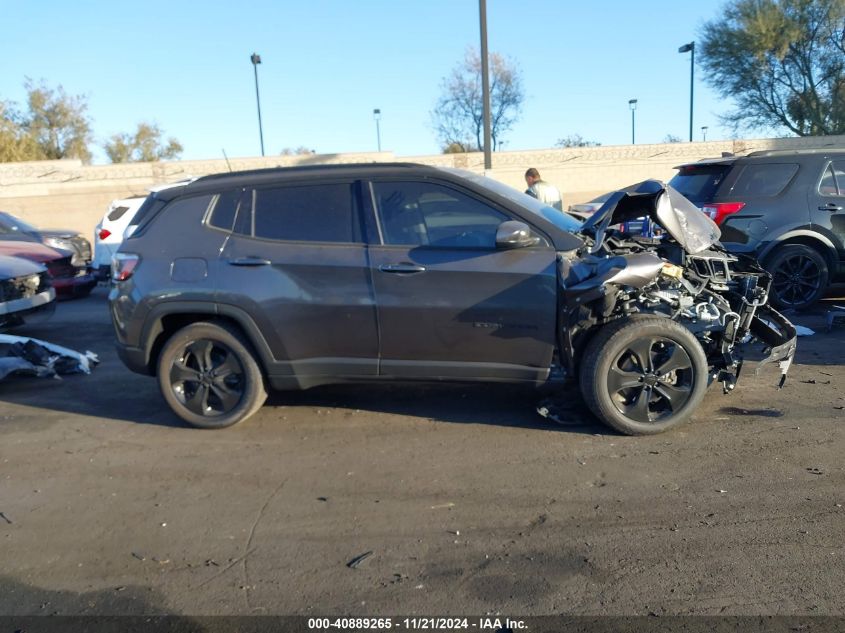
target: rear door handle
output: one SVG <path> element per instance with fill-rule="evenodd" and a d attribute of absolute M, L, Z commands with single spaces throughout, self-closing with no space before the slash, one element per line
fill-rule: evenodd
<path fill-rule="evenodd" d="M 270 265 L 272 261 L 255 257 L 243 257 L 241 258 L 229 259 L 228 262 L 230 265 L 237 266 L 253 267 Z"/>
<path fill-rule="evenodd" d="M 378 267 L 381 272 L 399 274 L 414 274 L 423 272 L 427 269 L 423 266 L 407 263 L 400 264 L 383 264 Z"/>
<path fill-rule="evenodd" d="M 834 203 L 828 203 L 817 208 L 820 210 L 824 210 L 834 212 L 842 211 L 843 207 Z"/>

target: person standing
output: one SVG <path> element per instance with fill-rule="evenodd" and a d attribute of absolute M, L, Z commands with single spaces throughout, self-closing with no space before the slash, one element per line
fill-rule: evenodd
<path fill-rule="evenodd" d="M 542 180 L 539 171 L 535 168 L 529 168 L 525 174 L 525 178 L 528 188 L 525 193 L 536 198 L 541 202 L 562 211 L 562 198 L 559 190 L 554 186 Z"/>

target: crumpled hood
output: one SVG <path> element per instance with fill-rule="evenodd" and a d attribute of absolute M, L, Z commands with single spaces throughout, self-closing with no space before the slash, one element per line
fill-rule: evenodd
<path fill-rule="evenodd" d="M 594 237 L 603 232 L 612 225 L 644 217 L 648 217 L 657 223 L 664 229 L 691 255 L 705 250 L 717 242 L 721 234 L 717 225 L 691 202 L 672 187 L 656 180 L 647 180 L 612 194 L 602 207 L 584 222 L 581 232 Z"/>

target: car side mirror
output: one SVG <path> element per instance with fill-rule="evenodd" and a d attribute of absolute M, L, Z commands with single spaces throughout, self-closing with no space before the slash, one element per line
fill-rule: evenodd
<path fill-rule="evenodd" d="M 508 249 L 529 247 L 540 243 L 540 238 L 532 234 L 530 227 L 523 222 L 510 220 L 503 222 L 499 225 L 496 235 L 496 244 L 497 248 Z"/>

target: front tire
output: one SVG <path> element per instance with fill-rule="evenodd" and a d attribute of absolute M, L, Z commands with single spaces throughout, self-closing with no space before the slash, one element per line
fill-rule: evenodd
<path fill-rule="evenodd" d="M 261 370 L 248 344 L 239 332 L 225 325 L 206 322 L 190 324 L 175 332 L 163 347 L 158 361 L 157 376 L 161 392 L 170 407 L 181 419 L 198 428 L 215 429 L 231 426 L 248 418 L 261 407 L 267 396 Z"/>
<path fill-rule="evenodd" d="M 600 420 L 624 434 L 633 435 L 656 434 L 684 423 L 700 403 L 708 387 L 708 366 L 704 351 L 692 333 L 680 324 L 665 317 L 642 316 L 618 321 L 605 326 L 587 344 L 580 369 L 580 386 L 582 395 L 588 407 Z"/>

